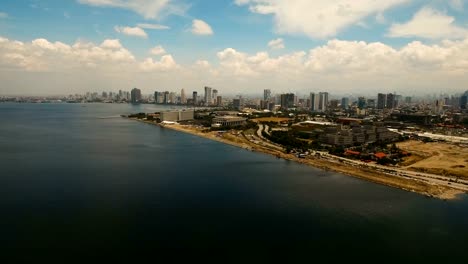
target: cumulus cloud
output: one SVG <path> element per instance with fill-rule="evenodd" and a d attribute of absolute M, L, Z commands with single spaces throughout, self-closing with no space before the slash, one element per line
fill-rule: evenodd
<path fill-rule="evenodd" d="M 285 47 L 284 40 L 281 38 L 279 38 L 277 39 L 272 40 L 268 43 L 268 47 L 272 49 L 284 49 Z"/>
<path fill-rule="evenodd" d="M 180 4 L 174 4 L 172 0 L 78 0 L 78 3 L 94 6 L 101 7 L 112 7 L 126 9 L 133 11 L 141 15 L 147 19 L 156 19 L 161 17 L 164 13 L 169 14 L 183 14 L 188 7 Z"/>
<path fill-rule="evenodd" d="M 176 69 L 179 67 L 171 55 L 163 55 L 159 61 L 156 61 L 151 58 L 148 58 L 141 63 L 140 65 L 140 69 L 145 72 L 160 71 L 167 71 Z"/>
<path fill-rule="evenodd" d="M 159 45 L 155 47 L 150 50 L 150 53 L 153 55 L 157 56 L 165 54 L 166 52 L 164 48 L 161 46 Z"/>
<path fill-rule="evenodd" d="M 213 31 L 210 25 L 205 22 L 205 21 L 197 19 L 194 19 L 192 22 L 191 32 L 196 35 L 213 35 Z"/>
<path fill-rule="evenodd" d="M 335 36 L 341 31 L 353 25 L 355 25 L 370 15 L 381 13 L 388 9 L 410 1 L 411 0 L 388 0 L 384 1 L 366 0 L 354 1 L 356 0 L 337 0 L 333 1 L 325 0 L 316 0 L 312 1 L 306 0 L 236 0 L 235 3 L 241 6 L 247 5 L 250 11 L 258 14 L 271 15 L 274 17 L 276 31 L 280 33 L 298 35 L 306 35 L 312 38 L 326 38 Z"/>
<path fill-rule="evenodd" d="M 413 94 L 440 91 L 440 88 L 467 89 L 463 85 L 468 82 L 468 38 L 461 40 L 445 40 L 431 45 L 415 41 L 401 47 L 395 48 L 380 42 L 346 41 L 334 39 L 321 46 L 305 51 L 300 51 L 274 56 L 266 52 L 247 53 L 234 48 L 227 48 L 217 52 L 215 61 L 198 60 L 192 65 L 179 65 L 171 54 L 162 53 L 162 47 L 157 47 L 155 54 L 164 55 L 157 59 L 149 58 L 139 60 L 116 39 L 107 39 L 98 44 L 80 41 L 73 44 L 54 42 L 41 38 L 26 42 L 17 41 L 0 37 L 0 77 L 5 84 L 2 89 L 21 87 L 26 78 L 30 80 L 28 85 L 46 90 L 56 86 L 56 90 L 60 91 L 67 83 L 78 91 L 102 84 L 112 88 L 125 89 L 136 86 L 152 93 L 155 81 L 170 90 L 179 87 L 201 87 L 208 82 L 226 93 L 257 93 L 264 87 L 269 87 L 280 93 L 289 90 L 304 92 L 321 90 L 333 93 L 376 93 L 376 89 L 383 91 L 409 91 Z M 60 85 L 55 81 L 59 79 L 63 81 Z M 47 76 L 51 78 L 38 79 Z"/>
<path fill-rule="evenodd" d="M 138 27 L 129 27 L 115 26 L 114 28 L 116 32 L 124 34 L 129 36 L 133 36 L 137 37 L 146 38 L 149 36 L 147 34 L 142 28 Z"/>
<path fill-rule="evenodd" d="M 468 29 L 455 25 L 455 18 L 428 7 L 424 7 L 416 13 L 410 21 L 402 24 L 393 24 L 389 30 L 388 36 L 393 37 L 404 37 L 408 38 L 415 37 L 430 39 L 461 39 L 468 36 Z"/>
<path fill-rule="evenodd" d="M 171 28 L 168 26 L 163 25 L 159 24 L 151 24 L 145 23 L 141 23 L 136 25 L 139 27 L 145 29 L 162 30 L 166 30 Z"/>

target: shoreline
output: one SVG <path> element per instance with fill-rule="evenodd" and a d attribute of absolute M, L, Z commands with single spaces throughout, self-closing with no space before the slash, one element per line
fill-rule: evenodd
<path fill-rule="evenodd" d="M 241 137 L 229 134 L 222 137 L 215 132 L 203 132 L 195 127 L 191 126 L 177 124 L 164 126 L 151 121 L 141 120 L 133 118 L 128 119 L 156 126 L 201 137 L 254 152 L 262 153 L 286 160 L 292 161 L 319 169 L 342 174 L 378 184 L 400 189 L 410 192 L 418 193 L 427 197 L 437 198 L 443 200 L 454 200 L 466 192 L 457 189 L 439 185 L 420 179 L 402 177 L 398 176 L 392 176 L 367 168 L 357 168 L 353 166 L 334 162 L 320 158 L 298 158 L 292 154 L 288 154 L 252 143 Z M 231 138 L 226 138 L 227 135 Z"/>

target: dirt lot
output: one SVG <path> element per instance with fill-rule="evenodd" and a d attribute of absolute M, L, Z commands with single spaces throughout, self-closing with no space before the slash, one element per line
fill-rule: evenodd
<path fill-rule="evenodd" d="M 425 143 L 418 141 L 409 141 L 397 144 L 398 147 L 413 154 L 409 157 L 401 164 L 406 167 L 411 170 L 430 173 L 449 176 L 468 178 L 468 148 L 460 146 L 444 143 L 435 142 L 431 143 Z"/>

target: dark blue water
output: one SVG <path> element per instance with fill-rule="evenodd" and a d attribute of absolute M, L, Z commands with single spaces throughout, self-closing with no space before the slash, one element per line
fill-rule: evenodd
<path fill-rule="evenodd" d="M 151 106 L 140 106 L 101 104 L 5 104 L 0 104 L 0 241 L 2 250 L 40 250 L 44 253 L 65 250 L 89 252 L 111 249 L 139 250 L 144 248 L 155 252 L 164 249 L 197 249 L 201 251 L 222 251 L 230 253 L 232 258 L 262 260 L 271 258 L 280 253 L 288 256 L 290 260 L 321 257 L 332 259 L 366 258 L 373 256 L 404 260 L 433 260 L 440 257 L 444 260 L 466 260 L 464 255 L 468 246 L 468 200 L 466 196 L 456 201 L 442 201 L 371 183 L 237 148 L 197 137 L 125 119 L 111 117 L 126 113 L 157 110 Z"/>

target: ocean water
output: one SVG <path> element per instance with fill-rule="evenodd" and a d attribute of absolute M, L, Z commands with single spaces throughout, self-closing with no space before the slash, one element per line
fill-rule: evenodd
<path fill-rule="evenodd" d="M 149 105 L 134 106 L 122 104 L 24 104 L 2 103 L 0 107 L 0 250 L 7 252 L 18 250 L 39 250 L 44 254 L 63 251 L 89 252 L 120 249 L 131 250 L 149 249 L 153 252 L 168 249 L 211 251 L 223 251 L 240 260 L 265 260 L 281 253 L 291 260 L 325 258 L 330 260 L 360 258 L 382 257 L 386 260 L 403 260 L 432 261 L 439 258 L 447 262 L 466 259 L 468 228 L 468 200 L 466 194 L 456 201 L 442 201 L 294 163 L 190 135 L 121 118 L 120 114 L 155 111 L 158 107 Z"/>

